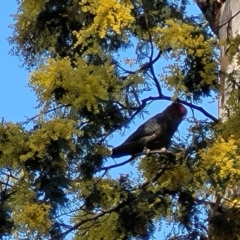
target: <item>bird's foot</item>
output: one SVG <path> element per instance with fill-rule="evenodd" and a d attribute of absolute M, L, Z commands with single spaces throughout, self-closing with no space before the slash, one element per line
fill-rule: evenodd
<path fill-rule="evenodd" d="M 164 147 L 159 150 L 164 153 L 165 153 L 169 151 Z"/>
<path fill-rule="evenodd" d="M 143 153 L 149 154 L 151 150 L 145 147 L 144 146 Z"/>
<path fill-rule="evenodd" d="M 144 154 L 157 153 L 173 153 L 171 152 L 164 147 L 160 149 L 151 150 L 145 147 L 144 146 L 143 152 Z"/>

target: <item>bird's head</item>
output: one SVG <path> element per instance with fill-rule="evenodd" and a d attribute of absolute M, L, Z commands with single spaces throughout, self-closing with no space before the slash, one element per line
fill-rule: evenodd
<path fill-rule="evenodd" d="M 164 110 L 164 113 L 171 117 L 172 117 L 183 120 L 186 116 L 187 114 L 187 110 L 182 104 L 175 102 L 173 103 Z"/>

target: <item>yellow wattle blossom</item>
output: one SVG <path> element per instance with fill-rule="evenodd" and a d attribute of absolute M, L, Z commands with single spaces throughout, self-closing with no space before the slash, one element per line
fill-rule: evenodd
<path fill-rule="evenodd" d="M 188 168 L 184 165 L 181 165 L 170 171 L 167 171 L 159 180 L 159 184 L 160 188 L 172 190 L 178 189 L 180 186 L 184 185 L 188 185 L 188 183 L 191 179 L 191 175 Z"/>
<path fill-rule="evenodd" d="M 201 150 L 199 154 L 201 158 L 201 168 L 204 173 L 203 175 L 200 171 L 197 175 L 201 176 L 201 178 L 206 178 L 205 181 L 208 179 L 211 184 L 215 184 L 220 191 L 224 191 L 224 188 L 234 186 L 240 178 L 240 157 L 238 151 L 238 147 L 235 141 L 232 137 L 226 141 L 222 138 L 218 138 L 210 147 L 205 150 Z M 207 172 L 211 172 L 208 177 Z"/>
<path fill-rule="evenodd" d="M 104 0 L 100 1 L 96 0 L 85 0 L 80 2 L 81 11 L 90 13 L 95 16 L 93 22 L 90 26 L 85 29 L 75 33 L 78 39 L 78 44 L 82 44 L 88 37 L 95 34 L 99 36 L 100 38 L 104 38 L 109 30 L 113 30 L 116 34 L 120 34 L 122 29 L 127 27 L 134 21 L 134 17 L 130 14 L 133 7 L 130 1 L 126 0 Z"/>
<path fill-rule="evenodd" d="M 100 69 L 98 66 L 90 65 L 88 67 L 85 61 L 79 57 L 77 59 L 74 63 L 79 67 L 73 68 L 70 58 L 67 57 L 62 59 L 48 59 L 46 64 L 39 67 L 39 69 L 32 73 L 30 80 L 30 86 L 37 92 L 39 101 L 43 103 L 54 100 L 54 93 L 58 88 L 64 89 L 64 93 L 59 100 L 62 104 L 71 104 L 71 106 L 79 108 L 87 106 L 86 107 L 90 110 L 98 111 L 98 102 L 97 98 L 104 99 L 104 100 L 108 99 L 108 91 L 109 85 L 116 89 L 116 79 L 113 75 L 114 70 L 111 65 L 110 61 L 106 62 Z"/>
<path fill-rule="evenodd" d="M 206 84 L 211 85 L 213 90 L 217 90 L 217 88 L 213 82 L 217 81 L 216 74 L 216 69 L 218 65 L 213 48 L 217 42 L 213 38 L 207 39 L 204 36 L 201 30 L 197 27 L 190 24 L 185 23 L 176 19 L 170 19 L 166 21 L 166 25 L 162 26 L 157 26 L 153 27 L 152 32 L 152 36 L 153 40 L 160 49 L 165 50 L 171 48 L 171 58 L 174 58 L 177 62 L 181 62 L 181 60 L 184 67 L 186 62 L 183 56 L 187 59 L 192 58 L 192 63 L 200 61 L 198 62 L 201 67 L 191 66 L 195 67 L 195 71 L 201 76 L 201 81 L 197 83 L 196 88 L 206 85 Z M 192 93 L 188 91 L 184 83 L 186 80 L 186 69 L 180 64 L 175 63 L 167 65 L 164 72 L 168 74 L 162 74 L 162 78 L 165 82 L 169 90 L 177 89 L 176 92 L 181 91 L 190 96 Z"/>
<path fill-rule="evenodd" d="M 46 154 L 46 150 L 48 146 L 52 141 L 56 141 L 59 139 L 66 140 L 70 140 L 75 134 L 79 136 L 82 134 L 81 131 L 76 130 L 76 124 L 73 120 L 55 119 L 44 124 L 41 129 L 36 130 L 36 131 L 33 135 L 29 137 L 28 141 L 25 142 L 25 146 L 28 150 L 26 154 L 22 154 L 18 156 L 21 162 L 25 162 L 26 161 L 30 158 L 34 156 L 38 156 L 39 158 L 43 158 Z M 70 142 L 72 141 L 66 141 L 69 143 L 69 147 L 74 151 L 75 150 L 75 146 Z"/>
<path fill-rule="evenodd" d="M 13 218 L 16 223 L 20 225 L 22 225 L 23 229 L 33 231 L 37 230 L 38 232 L 43 234 L 47 232 L 51 226 L 51 222 L 49 218 L 50 205 L 44 203 L 40 204 L 34 203 L 26 203 L 19 208 L 17 212 L 13 212 Z"/>
<path fill-rule="evenodd" d="M 27 13 L 26 15 L 29 20 L 32 20 L 36 18 L 36 14 L 37 15 L 42 11 L 43 5 L 44 7 L 46 3 L 50 1 L 48 0 L 41 0 L 37 1 L 33 0 L 24 0 L 26 1 L 21 1 L 21 8 L 25 10 L 23 11 L 27 11 L 28 15 Z M 24 23 L 26 23 L 26 25 L 31 23 L 29 21 Z M 24 25 L 21 27 L 25 27 Z"/>
<path fill-rule="evenodd" d="M 195 26 L 188 24 L 172 19 L 166 21 L 168 27 L 160 27 L 158 26 L 153 29 L 153 37 L 157 44 L 162 49 L 166 49 L 170 47 L 174 50 L 182 51 L 187 51 L 188 55 L 194 54 L 199 57 L 204 56 L 212 52 L 212 47 L 211 43 L 212 39 L 208 40 L 204 39 L 204 37 Z M 194 33 L 197 36 L 193 36 Z"/>

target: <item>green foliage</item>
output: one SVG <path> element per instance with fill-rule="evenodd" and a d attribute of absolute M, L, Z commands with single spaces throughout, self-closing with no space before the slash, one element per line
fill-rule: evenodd
<path fill-rule="evenodd" d="M 217 70 L 218 64 L 216 56 L 214 56 L 215 39 L 208 39 L 206 35 L 201 28 L 175 19 L 171 20 L 167 20 L 166 23 L 168 27 L 165 26 L 161 27 L 155 27 L 154 32 L 154 38 L 156 38 L 156 45 L 162 49 L 172 49 L 170 56 L 180 62 L 182 64 L 176 64 L 175 62 L 171 65 L 167 65 L 166 71 L 167 75 L 162 77 L 165 78 L 166 84 L 170 89 L 175 89 L 175 91 L 183 92 L 186 97 L 197 101 L 202 96 L 207 96 L 211 95 L 211 91 L 216 91 L 219 89 L 217 81 Z"/>
<path fill-rule="evenodd" d="M 229 44 L 227 53 L 229 61 L 233 62 L 233 59 L 236 59 L 237 61 L 238 66 L 240 62 L 240 53 L 239 49 L 240 39 L 240 35 L 238 34 L 237 33 L 236 37 L 233 38 L 228 40 L 228 44 Z"/>
<path fill-rule="evenodd" d="M 0 236 L 14 236 L 18 239 L 65 239 L 72 233 L 74 239 L 151 239 L 156 230 L 161 229 L 163 220 L 168 221 L 173 230 L 166 239 L 219 239 L 216 232 L 219 228 L 224 239 L 234 239 L 238 233 L 239 214 L 234 216 L 233 211 L 238 212 L 239 198 L 232 198 L 230 203 L 224 205 L 224 211 L 212 217 L 212 207 L 209 198 L 214 194 L 223 195 L 226 188 L 239 184 L 239 146 L 240 142 L 239 119 L 239 89 L 235 74 L 229 75 L 228 82 L 232 89 L 227 108 L 226 122 L 217 124 L 213 123 L 214 117 L 205 121 L 198 121 L 189 111 L 187 135 L 175 138 L 168 151 L 134 158 L 133 167 L 137 168 L 135 175 L 119 169 L 120 177 L 108 170 L 118 167 L 124 163 L 112 163 L 110 156 L 111 140 L 117 132 L 123 133 L 137 115 L 143 114 L 149 104 L 153 101 L 179 99 L 194 109 L 193 102 L 199 103 L 206 97 L 219 92 L 217 44 L 197 17 L 187 16 L 186 11 L 188 1 L 165 0 L 161 1 L 119 0 L 68 0 L 60 1 L 55 0 L 39 1 L 26 0 L 19 2 L 19 11 L 14 17 L 16 21 L 13 27 L 14 31 L 9 40 L 12 45 L 12 53 L 19 56 L 25 66 L 32 71 L 29 80 L 29 85 L 37 95 L 39 114 L 22 123 L 2 122 L 0 126 L 0 169 L 1 173 L 0 206 Z M 239 37 L 230 42 L 229 55 L 231 60 L 238 56 Z M 124 51 L 130 51 L 130 47 L 134 47 L 134 53 L 123 58 Z M 163 95 L 164 86 L 172 91 L 170 96 Z M 216 223 L 229 226 L 229 231 L 217 227 Z M 156 70 L 163 61 L 162 71 Z"/>
<path fill-rule="evenodd" d="M 235 240 L 239 239 L 239 207 L 236 208 L 234 207 L 230 209 L 220 209 L 219 214 L 213 217 L 210 222 L 210 228 L 212 231 L 210 237 L 215 240 L 220 240 L 225 238 L 229 238 Z M 224 226 L 224 228 L 221 227 Z"/>
<path fill-rule="evenodd" d="M 74 63 L 79 68 L 73 69 L 69 58 L 57 59 L 58 60 L 49 59 L 47 65 L 41 65 L 39 69 L 33 73 L 30 80 L 30 84 L 38 95 L 40 103 L 49 105 L 53 101 L 66 105 L 70 105 L 74 108 L 80 109 L 85 107 L 90 111 L 98 112 L 98 108 L 97 104 L 99 100 L 108 100 L 111 93 L 117 92 L 121 84 L 115 76 L 114 78 L 113 72 L 114 68 L 107 61 L 100 69 L 98 66 L 88 65 L 85 61 L 78 57 Z"/>

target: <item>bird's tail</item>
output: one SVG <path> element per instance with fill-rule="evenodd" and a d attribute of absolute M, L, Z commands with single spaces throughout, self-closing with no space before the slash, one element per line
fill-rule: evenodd
<path fill-rule="evenodd" d="M 133 142 L 129 142 L 131 143 L 125 143 L 117 147 L 112 149 L 112 155 L 110 155 L 114 158 L 117 158 L 129 155 L 133 155 L 142 152 L 144 147 L 141 143 Z"/>

